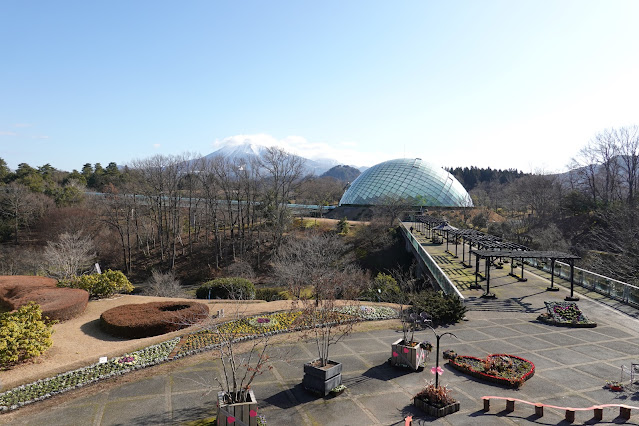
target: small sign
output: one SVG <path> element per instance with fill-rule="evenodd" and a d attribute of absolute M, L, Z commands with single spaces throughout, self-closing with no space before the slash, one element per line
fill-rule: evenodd
<path fill-rule="evenodd" d="M 97 263 L 95 263 L 95 269 L 98 274 L 101 274 L 101 270 L 99 264 Z"/>
<path fill-rule="evenodd" d="M 99 364 L 107 363 L 108 362 L 108 358 L 106 357 L 100 357 L 99 360 Z"/>

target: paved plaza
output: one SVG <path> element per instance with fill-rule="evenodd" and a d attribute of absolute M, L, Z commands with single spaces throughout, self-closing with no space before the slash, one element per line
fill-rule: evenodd
<path fill-rule="evenodd" d="M 621 403 L 639 407 L 639 385 L 618 393 L 603 388 L 607 380 L 619 380 L 622 366 L 639 361 L 639 321 L 634 318 L 638 312 L 626 307 L 623 313 L 614 302 L 600 303 L 583 294 L 578 304 L 588 318 L 599 323 L 595 329 L 576 329 L 557 327 L 536 322 L 536 316 L 545 311 L 543 301 L 562 300 L 568 294 L 565 288 L 558 292 L 546 292 L 547 278 L 526 270 L 528 281 L 522 283 L 506 275 L 509 269 L 491 271 L 491 291 L 498 295 L 496 300 L 480 299 L 482 291 L 468 289 L 472 271 L 463 267 L 440 246 L 429 246 L 428 250 L 462 290 L 470 308 L 466 321 L 437 329 L 438 333 L 448 331 L 457 335 L 442 337 L 442 350 L 453 349 L 459 354 L 483 357 L 492 353 L 508 353 L 528 359 L 536 365 L 535 375 L 518 390 L 507 389 L 479 381 L 443 365 L 444 371 L 439 382 L 451 386 L 454 395 L 461 403 L 461 411 L 439 419 L 425 416 L 411 405 L 412 397 L 428 381 L 434 379 L 429 369 L 434 365 L 435 353 L 431 354 L 426 369 L 420 372 L 410 372 L 389 367 L 390 344 L 401 336 L 396 323 L 389 328 L 354 333 L 331 350 L 331 358 L 343 363 L 344 382 L 349 389 L 338 397 L 317 398 L 305 392 L 301 385 L 304 363 L 316 357 L 313 344 L 297 341 L 295 337 L 274 347 L 271 353 L 274 368 L 256 379 L 252 387 L 259 402 L 259 413 L 265 415 L 269 425 L 403 425 L 405 416 L 413 415 L 413 425 L 428 424 L 455 425 L 566 424 L 564 411 L 546 408 L 543 417 L 536 417 L 534 407 L 518 404 L 513 412 L 505 412 L 506 401 L 492 401 L 490 412 L 483 412 L 482 395 L 505 396 L 534 402 L 579 408 L 608 403 Z M 58 405 L 48 403 L 46 410 L 29 409 L 0 417 L 0 422 L 29 425 L 128 425 L 177 424 L 212 415 L 215 411 L 215 392 L 207 392 L 220 372 L 220 363 L 204 353 L 193 360 L 159 367 L 156 375 L 99 389 L 91 395 L 71 399 Z M 574 424 L 639 424 L 639 410 L 633 410 L 630 421 L 621 420 L 618 408 L 606 408 L 601 423 L 593 420 L 593 411 L 577 411 Z M 434 342 L 432 331 L 418 331 L 416 337 Z"/>

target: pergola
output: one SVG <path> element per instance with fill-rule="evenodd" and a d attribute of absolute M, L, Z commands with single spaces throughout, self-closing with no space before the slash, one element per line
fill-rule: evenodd
<path fill-rule="evenodd" d="M 571 288 L 570 296 L 565 300 L 579 300 L 579 298 L 574 296 L 574 261 L 581 257 L 567 253 L 555 251 L 539 251 L 516 249 L 498 249 L 483 249 L 471 250 L 476 256 L 476 279 L 475 284 L 478 288 L 477 278 L 479 274 L 479 259 L 485 259 L 485 269 L 486 291 L 482 297 L 495 297 L 490 291 L 490 266 L 494 259 L 501 258 L 511 258 L 511 272 L 509 275 L 516 277 L 520 281 L 525 281 L 524 274 L 524 259 L 549 259 L 551 263 L 551 286 L 546 289 L 549 291 L 555 291 L 559 289 L 554 286 L 554 269 L 556 260 L 563 260 L 569 263 L 571 270 L 570 278 Z M 519 259 L 521 264 L 521 276 L 514 275 L 513 259 Z"/>
<path fill-rule="evenodd" d="M 419 231 L 426 233 L 425 231 L 428 231 L 429 235 L 426 235 L 430 238 L 432 238 L 432 234 L 433 228 L 443 224 L 447 223 L 445 220 L 428 215 L 416 215 L 415 218 L 415 222 L 419 222 L 422 226 L 422 229 Z"/>

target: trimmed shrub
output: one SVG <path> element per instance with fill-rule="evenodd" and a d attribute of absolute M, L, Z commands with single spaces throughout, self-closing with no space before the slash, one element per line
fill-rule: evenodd
<path fill-rule="evenodd" d="M 209 313 L 209 307 L 203 303 L 183 301 L 175 301 L 171 302 L 154 302 L 142 304 L 134 304 L 122 305 L 103 312 L 100 318 L 100 326 L 106 332 L 114 336 L 129 338 L 140 338 L 160 335 L 181 329 L 197 323 L 207 318 Z"/>
<path fill-rule="evenodd" d="M 51 346 L 53 342 L 51 338 L 52 331 L 52 327 L 46 324 L 42 318 L 42 312 L 39 306 L 33 302 L 29 302 L 28 304 L 21 307 L 16 312 L 8 312 L 0 314 L 0 367 L 5 368 L 11 365 L 39 356 Z"/>
<path fill-rule="evenodd" d="M 209 281 L 201 285 L 196 291 L 196 297 L 199 299 L 208 299 L 209 297 L 212 299 L 231 299 L 246 300 L 255 299 L 256 290 L 252 282 L 246 279 L 237 277 L 230 277 L 228 278 L 220 278 Z"/>
<path fill-rule="evenodd" d="M 401 290 L 395 279 L 391 275 L 383 273 L 379 273 L 374 279 L 367 290 L 363 291 L 360 297 L 364 300 L 386 302 L 396 302 L 400 300 L 401 296 Z"/>
<path fill-rule="evenodd" d="M 426 312 L 431 316 L 433 323 L 438 324 L 454 323 L 462 320 L 467 310 L 467 308 L 459 298 L 453 295 L 446 295 L 440 291 L 436 291 L 428 290 L 412 295 L 411 299 L 411 303 L 415 312 Z"/>
<path fill-rule="evenodd" d="M 79 289 L 61 288 L 56 288 L 56 280 L 50 278 L 29 276 L 9 276 L 0 278 L 0 305 L 7 311 L 15 310 L 32 301 L 38 304 L 42 312 L 42 316 L 48 320 L 64 321 L 75 317 L 84 312 L 88 302 L 89 295 L 87 291 Z"/>
<path fill-rule="evenodd" d="M 90 296 L 94 298 L 101 298 L 108 297 L 117 293 L 130 293 L 134 288 L 124 274 L 120 271 L 114 271 L 110 269 L 101 274 L 82 275 L 73 279 L 59 282 L 58 286 L 64 287 L 79 288 L 88 291 Z"/>
<path fill-rule="evenodd" d="M 284 300 L 288 300 L 288 294 L 285 288 L 269 287 L 265 287 L 263 288 L 256 288 L 255 299 L 269 301 Z"/>

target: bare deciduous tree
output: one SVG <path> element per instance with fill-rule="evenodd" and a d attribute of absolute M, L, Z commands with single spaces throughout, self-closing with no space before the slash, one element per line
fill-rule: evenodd
<path fill-rule="evenodd" d="M 281 246 L 283 236 L 290 221 L 290 212 L 286 206 L 300 182 L 304 172 L 304 163 L 301 157 L 291 154 L 277 147 L 268 147 L 260 159 L 260 166 L 264 171 L 263 180 L 264 184 L 262 201 L 265 205 L 267 216 L 273 229 L 274 237 L 274 246 L 277 251 Z"/>
<path fill-rule="evenodd" d="M 348 259 L 346 255 L 348 251 L 348 247 L 340 237 L 330 233 L 321 233 L 313 230 L 310 234 L 289 238 L 274 259 L 273 264 L 274 275 L 280 280 L 286 283 L 291 292 L 296 298 L 300 298 L 303 289 L 310 286 L 313 290 L 313 296 L 318 300 L 331 294 L 342 280 L 340 276 L 348 264 Z"/>
<path fill-rule="evenodd" d="M 0 214 L 10 222 L 13 230 L 14 243 L 18 245 L 20 232 L 24 227 L 28 227 L 35 219 L 43 215 L 47 204 L 45 201 L 52 203 L 47 197 L 41 194 L 36 194 L 30 191 L 28 187 L 16 182 L 0 187 Z"/>
<path fill-rule="evenodd" d="M 56 242 L 48 242 L 45 251 L 45 258 L 48 264 L 47 272 L 50 275 L 63 280 L 69 279 L 89 271 L 92 267 L 95 256 L 93 244 L 90 238 L 84 236 L 79 232 L 72 234 L 67 233 L 61 234 Z"/>
<path fill-rule="evenodd" d="M 160 271 L 154 270 L 151 277 L 147 283 L 147 286 L 144 291 L 144 294 L 151 296 L 166 297 L 185 297 L 185 293 L 180 283 L 179 279 L 177 279 L 174 272 L 170 271 L 166 273 L 161 273 Z"/>

